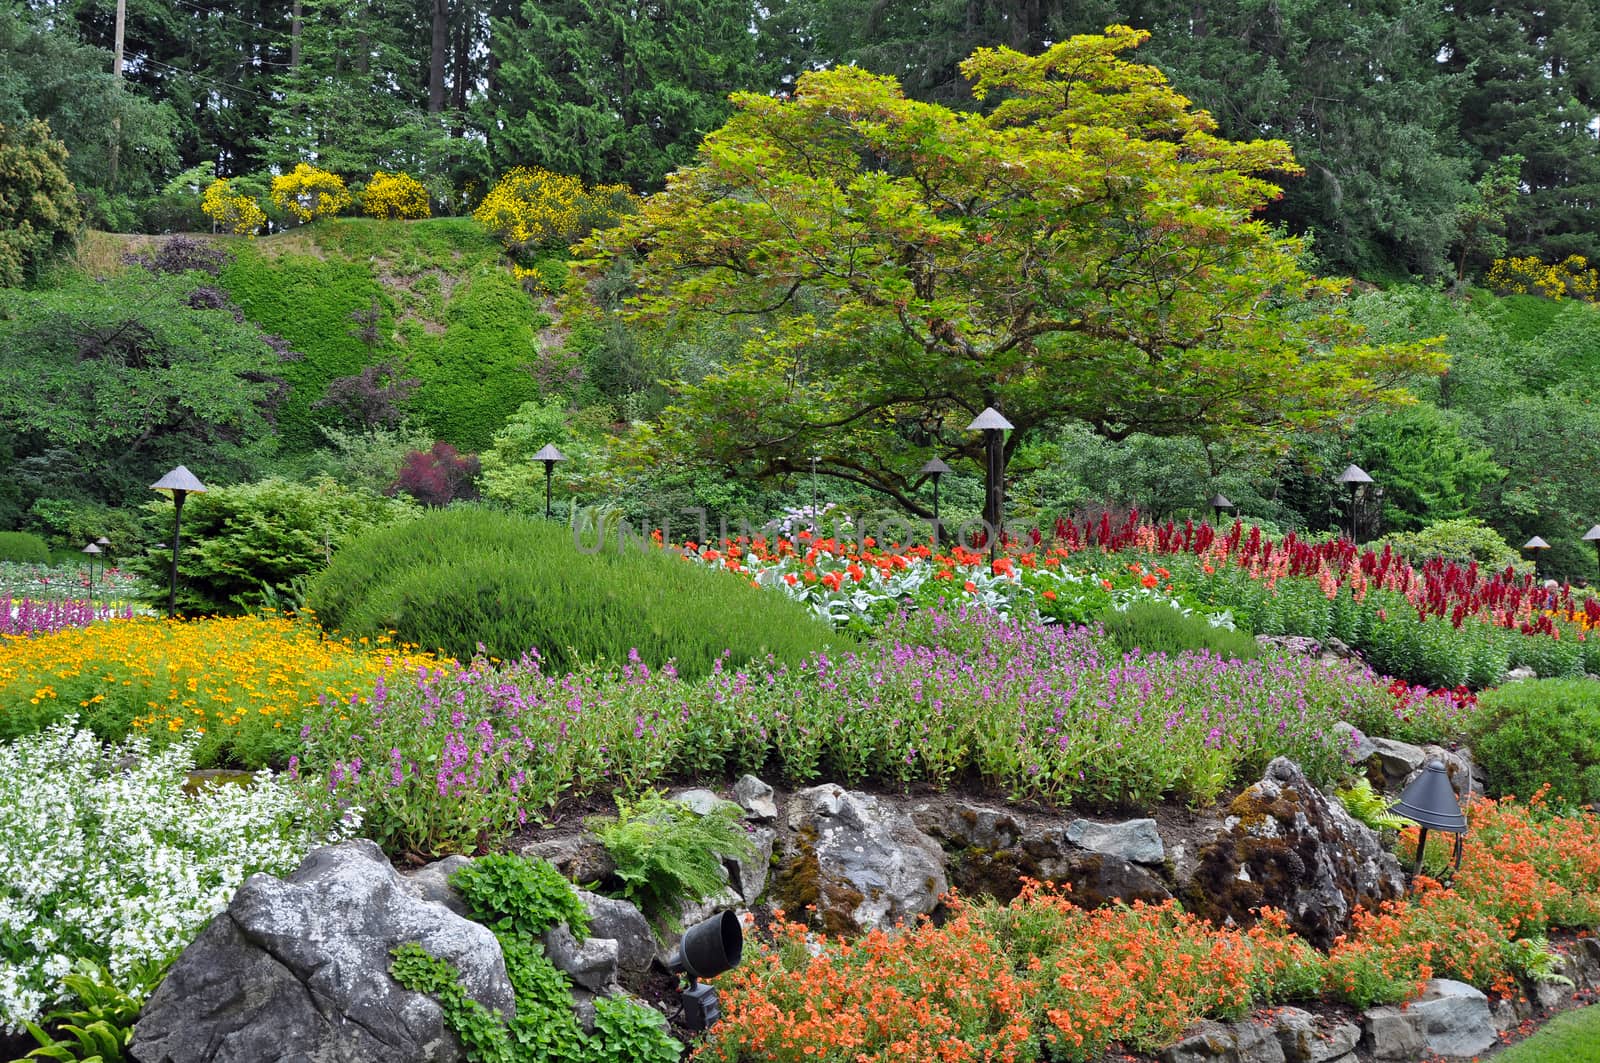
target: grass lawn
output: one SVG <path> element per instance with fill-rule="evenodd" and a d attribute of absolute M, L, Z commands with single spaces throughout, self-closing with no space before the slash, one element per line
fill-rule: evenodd
<path fill-rule="evenodd" d="M 1496 1063 L 1600 1063 L 1600 1008 L 1591 1006 L 1565 1013 L 1559 1016 L 1533 1036 L 1495 1057 Z"/>

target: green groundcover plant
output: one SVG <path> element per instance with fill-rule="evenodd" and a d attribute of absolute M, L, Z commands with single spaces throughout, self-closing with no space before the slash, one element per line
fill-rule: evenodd
<path fill-rule="evenodd" d="M 113 985 L 124 988 L 150 985 L 252 872 L 287 873 L 311 847 L 352 835 L 360 822 L 354 814 L 337 824 L 305 802 L 295 790 L 262 773 L 248 785 L 221 785 L 187 793 L 185 783 L 192 766 L 193 738 L 156 752 L 142 739 L 103 748 L 91 733 L 63 724 L 0 747 L 0 1028 L 14 1033 L 68 996 L 67 978 L 82 959 L 103 967 Z"/>
<path fill-rule="evenodd" d="M 593 1030 L 582 1029 L 573 1012 L 568 978 L 545 957 L 536 938 L 561 922 L 580 940 L 588 933 L 583 907 L 573 888 L 549 863 L 507 855 L 488 855 L 455 873 L 451 881 L 466 901 L 473 918 L 489 926 L 499 942 L 516 1002 L 516 1015 L 510 1019 L 488 1010 L 467 994 L 456 967 L 409 942 L 395 950 L 390 972 L 405 987 L 435 996 L 444 1011 L 446 1023 L 460 1037 L 472 1063 L 675 1063 L 682 1051 L 659 1012 L 629 997 L 597 997 Z"/>

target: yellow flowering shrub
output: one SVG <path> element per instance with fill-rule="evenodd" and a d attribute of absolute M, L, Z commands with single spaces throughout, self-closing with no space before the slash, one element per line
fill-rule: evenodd
<path fill-rule="evenodd" d="M 1546 264 L 1534 256 L 1516 257 L 1495 260 L 1487 276 L 1489 287 L 1500 295 L 1537 295 L 1556 300 L 1571 298 L 1594 303 L 1600 295 L 1600 271 L 1590 267 L 1586 257 L 1579 255 L 1572 255 L 1558 263 Z"/>
<path fill-rule="evenodd" d="M 472 215 L 512 253 L 535 247 L 575 243 L 594 229 L 612 226 L 621 215 L 637 211 L 640 200 L 623 184 L 609 184 L 586 188 L 579 178 L 537 168 L 517 167 L 503 175 Z"/>
<path fill-rule="evenodd" d="M 382 219 L 422 219 L 430 217 L 429 196 L 425 187 L 409 174 L 376 171 L 362 193 L 362 210 L 370 217 Z"/>
<path fill-rule="evenodd" d="M 216 225 L 237 235 L 246 235 L 253 238 L 266 223 L 266 215 L 253 197 L 232 190 L 228 179 L 220 178 L 211 183 L 203 193 L 201 209 Z"/>
<path fill-rule="evenodd" d="M 300 746 L 303 717 L 326 702 L 330 709 L 366 702 L 377 678 L 441 664 L 438 658 L 380 640 L 333 638 L 309 621 L 262 617 L 218 618 L 190 621 L 142 617 L 94 624 L 31 638 L 0 636 L 0 740 L 10 740 L 72 715 L 103 739 L 114 742 L 130 734 L 145 734 L 161 745 L 188 731 L 200 732 L 197 765 L 282 766 Z"/>
<path fill-rule="evenodd" d="M 293 171 L 273 178 L 271 193 L 273 201 L 279 208 L 291 214 L 304 224 L 316 218 L 336 215 L 351 205 L 352 197 L 339 175 L 302 163 L 296 165 Z"/>

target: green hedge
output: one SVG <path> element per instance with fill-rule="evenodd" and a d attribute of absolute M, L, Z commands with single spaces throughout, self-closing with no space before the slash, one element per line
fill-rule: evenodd
<path fill-rule="evenodd" d="M 538 359 L 535 331 L 546 322 L 522 287 L 503 267 L 491 266 L 481 268 L 453 290 L 444 310 L 444 334 L 440 337 L 414 326 L 404 330 L 409 348 L 408 367 L 423 382 L 410 406 L 437 437 L 467 452 L 488 449 L 498 431 L 523 403 L 540 397 L 540 386 L 533 373 Z"/>
<path fill-rule="evenodd" d="M 391 304 L 366 263 L 291 254 L 270 257 L 251 247 L 241 249 L 221 273 L 221 283 L 251 321 L 288 341 L 304 359 L 284 365 L 281 373 L 292 389 L 278 413 L 277 428 L 285 448 L 300 453 L 322 444 L 317 425 L 338 423 L 336 412 L 313 409 L 312 404 L 324 397 L 331 380 L 359 373 L 369 361 L 369 349 L 354 333 L 357 327 L 350 314 L 369 309 L 376 299 L 384 314 L 378 326 L 385 336 L 394 328 Z"/>
<path fill-rule="evenodd" d="M 36 535 L 24 532 L 0 532 L 0 561 L 26 563 L 47 564 L 51 558 L 45 540 Z"/>
<path fill-rule="evenodd" d="M 1550 784 L 1550 799 L 1554 804 L 1575 806 L 1600 800 L 1600 682 L 1584 679 L 1542 679 L 1512 683 L 1482 694 L 1471 727 L 1471 749 L 1487 775 L 1490 791 L 1496 796 L 1511 794 L 1527 799 L 1542 785 Z"/>
<path fill-rule="evenodd" d="M 568 527 L 477 507 L 456 507 L 428 514 L 407 524 L 367 533 L 346 546 L 312 585 L 307 600 L 324 625 L 352 636 L 373 636 L 393 630 L 401 640 L 466 660 L 482 649 L 491 656 L 513 660 L 536 646 L 548 670 L 565 671 L 602 659 L 621 664 L 633 649 L 652 667 L 673 659 L 681 675 L 695 677 L 709 673 L 719 659 L 731 667 L 772 654 L 782 661 L 796 661 L 843 638 L 798 603 L 757 589 L 738 576 L 687 563 L 668 551 L 617 548 L 614 540 L 597 554 L 580 552 Z"/>

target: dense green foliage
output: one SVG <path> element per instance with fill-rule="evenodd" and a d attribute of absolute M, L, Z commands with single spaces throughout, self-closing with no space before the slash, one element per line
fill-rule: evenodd
<path fill-rule="evenodd" d="M 451 876 L 451 883 L 466 901 L 474 919 L 501 931 L 523 930 L 531 934 L 538 934 L 559 923 L 565 923 L 578 940 L 583 940 L 588 934 L 587 912 L 567 880 L 549 862 L 502 854 L 489 854 L 460 869 Z"/>
<path fill-rule="evenodd" d="M 35 120 L 8 125 L 0 116 L 0 288 L 33 282 L 51 259 L 74 246 L 82 220 L 81 211 L 65 169 L 66 151 L 44 122 Z"/>
<path fill-rule="evenodd" d="M 467 899 L 475 919 L 489 926 L 498 940 L 515 998 L 516 1014 L 511 1020 L 490 1012 L 466 993 L 457 969 L 411 942 L 396 949 L 390 973 L 405 987 L 434 996 L 443 1008 L 446 1024 L 461 1038 L 473 1063 L 675 1063 L 682 1051 L 660 1013 L 626 996 L 596 998 L 594 1029 L 586 1032 L 579 1024 L 572 1009 L 569 980 L 544 955 L 536 938 L 550 927 L 564 920 L 580 941 L 586 933 L 583 906 L 572 887 L 546 863 L 525 861 L 518 857 L 489 855 L 456 872 L 451 880 Z"/>
<path fill-rule="evenodd" d="M 1473 719 L 1471 739 L 1474 756 L 1483 767 L 1496 796 L 1510 793 L 1525 799 L 1548 783 L 1551 803 L 1578 807 L 1600 800 L 1600 684 L 1590 680 L 1539 679 L 1512 683 L 1480 695 L 1479 712 Z"/>
<path fill-rule="evenodd" d="M 87 201 L 90 221 L 100 227 L 122 229 L 138 226 L 143 219 L 134 204 L 156 200 L 156 193 L 178 169 L 179 156 L 172 142 L 177 119 L 170 105 L 129 90 L 113 76 L 108 54 L 52 27 L 49 23 L 14 5 L 0 7 L 0 125 L 24 126 L 30 118 L 45 120 L 67 151 L 65 166 L 68 177 Z"/>
<path fill-rule="evenodd" d="M 41 564 L 47 564 L 50 559 L 49 549 L 43 539 L 30 533 L 18 532 L 0 532 L 0 561 Z"/>
<path fill-rule="evenodd" d="M 217 289 L 204 286 L 202 274 L 167 275 L 131 268 L 103 281 L 80 280 L 62 289 L 40 292 L 0 291 L 0 445 L 10 450 L 24 508 L 37 499 L 66 498 L 117 505 L 148 498 L 148 485 L 173 466 L 186 463 L 201 479 L 247 479 L 274 450 L 271 417 L 281 390 L 288 352 L 254 325 L 236 318 Z"/>
<path fill-rule="evenodd" d="M 726 857 L 749 859 L 754 850 L 744 831 L 742 810 L 731 802 L 720 804 L 703 814 L 649 789 L 634 802 L 618 795 L 618 815 L 588 822 L 614 861 L 627 898 L 635 900 L 648 915 L 671 924 L 685 904 L 699 903 L 728 885 L 722 861 Z"/>
<path fill-rule="evenodd" d="M 850 0 L 777 0 L 767 3 L 677 0 L 644 19 L 622 0 L 524 5 L 508 0 L 409 5 L 303 0 L 292 18 L 262 1 L 148 0 L 129 11 L 124 86 L 110 78 L 113 13 L 107 4 L 29 2 L 0 31 L 0 123 L 9 107 L 50 120 L 73 154 L 73 173 L 105 221 L 159 224 L 160 186 L 180 171 L 210 162 L 233 178 L 312 159 L 354 182 L 380 168 L 419 175 L 445 210 L 468 209 L 495 173 L 521 163 L 654 189 L 725 116 L 729 91 L 791 91 L 797 72 L 853 64 L 899 78 L 914 98 L 965 108 L 978 106 L 957 65 L 978 48 L 1003 45 L 1034 55 L 1052 43 L 1121 23 L 1152 32 L 1151 58 L 1185 95 L 1217 116 L 1222 136 L 1285 138 L 1307 169 L 1268 216 L 1314 238 L 1318 254 L 1331 268 L 1370 275 L 1452 275 L 1463 258 L 1475 270 L 1491 253 L 1474 183 L 1509 158 L 1514 194 L 1496 208 L 1510 249 L 1556 259 L 1573 250 L 1594 256 L 1592 188 L 1600 161 L 1594 137 L 1599 24 L 1587 0 L 1447 3 L 1443 0 L 1389 0 L 1367 5 L 1219 0 L 1197 9 L 1190 0 L 883 0 L 865 7 Z M 115 122 L 121 146 L 116 176 L 104 147 Z"/>
<path fill-rule="evenodd" d="M 749 477 L 794 475 L 813 452 L 828 476 L 877 489 L 917 513 L 927 512 L 908 492 L 916 470 L 930 454 L 978 456 L 983 442 L 965 423 L 986 405 L 999 408 L 1018 431 L 1007 439 L 1007 457 L 1026 432 L 1068 416 L 1114 440 L 1136 431 L 1194 436 L 1207 443 L 1243 436 L 1271 442 L 1366 407 L 1401 400 L 1400 377 L 1443 368 L 1426 341 L 1367 346 L 1340 309 L 1341 286 L 1316 280 L 1300 267 L 1302 247 L 1254 218 L 1279 192 L 1269 175 L 1297 170 L 1282 141 L 1222 141 L 1155 70 L 1125 56 L 1145 35 L 1114 26 L 1103 36 L 1074 36 L 1037 56 L 981 49 L 962 65 L 980 98 L 1002 101 L 982 117 L 905 99 L 896 81 L 849 68 L 805 74 L 789 102 L 751 93 L 735 95 L 736 115 L 707 139 L 697 165 L 613 229 L 598 232 L 583 246 L 594 279 L 627 260 L 639 290 L 623 317 L 640 328 L 675 335 L 693 318 L 750 322 L 742 347 L 708 368 L 701 357 L 682 367 L 649 460 L 692 458 Z M 992 526 L 999 519 L 997 493 L 984 511 Z M 585 300 L 568 319 L 593 313 Z"/>
<path fill-rule="evenodd" d="M 595 553 L 580 552 L 569 527 L 475 508 L 455 508 L 366 534 L 345 547 L 312 585 L 307 600 L 325 624 L 351 635 L 375 636 L 394 629 L 402 640 L 468 660 L 481 650 L 502 659 L 517 659 L 535 647 L 547 669 L 564 670 L 586 661 L 624 662 L 635 649 L 644 660 L 658 664 L 674 659 L 681 675 L 702 677 L 720 661 L 733 667 L 771 655 L 790 662 L 835 640 L 834 633 L 797 603 L 757 591 L 741 578 L 686 564 L 670 552 L 611 543 Z"/>
<path fill-rule="evenodd" d="M 293 605 L 309 578 L 324 567 L 341 545 L 370 529 L 411 517 L 416 509 L 405 502 L 345 487 L 327 477 L 304 483 L 272 478 L 258 482 L 219 487 L 189 498 L 183 512 L 183 578 L 179 585 L 178 608 L 187 615 L 224 615 L 250 612 L 266 604 Z M 170 548 L 132 556 L 126 567 L 145 578 L 158 604 L 166 601 Z M 173 506 L 156 500 L 144 506 L 150 536 L 170 534 Z"/>
<path fill-rule="evenodd" d="M 1259 648 L 1250 632 L 1215 626 L 1204 615 L 1188 614 L 1167 603 L 1154 601 L 1138 601 L 1121 610 L 1109 609 L 1101 616 L 1101 624 L 1107 637 L 1124 653 L 1139 652 L 1145 655 L 1160 653 L 1174 655 L 1189 651 L 1205 651 L 1224 658 L 1247 660 L 1258 656 Z"/>

